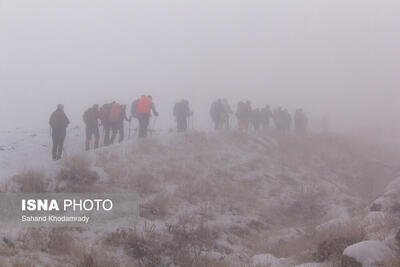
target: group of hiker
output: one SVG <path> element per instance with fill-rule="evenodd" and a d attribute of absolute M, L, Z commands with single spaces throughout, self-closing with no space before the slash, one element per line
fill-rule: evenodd
<path fill-rule="evenodd" d="M 262 108 L 252 108 L 251 101 L 239 101 L 235 115 L 237 119 L 239 129 L 243 131 L 247 131 L 251 128 L 255 130 L 270 128 L 270 122 L 273 121 L 276 129 L 284 131 L 291 131 L 293 121 L 294 119 L 295 129 L 298 132 L 305 132 L 307 128 L 308 118 L 301 108 L 297 110 L 292 120 L 292 117 L 288 110 L 278 107 L 272 111 L 269 104 Z M 211 104 L 210 110 L 210 114 L 216 130 L 224 129 L 228 129 L 233 116 L 232 110 L 227 100 L 225 99 L 218 99 Z"/>
<path fill-rule="evenodd" d="M 127 112 L 127 106 L 116 102 L 106 103 L 100 107 L 96 104 L 86 110 L 83 115 L 83 121 L 86 127 L 85 149 L 90 150 L 92 148 L 97 149 L 100 144 L 100 126 L 102 126 L 104 141 L 104 146 L 108 146 L 114 143 L 117 136 L 120 143 L 124 140 L 125 129 L 124 125 L 125 121 L 131 123 L 132 119 L 138 119 L 138 126 L 137 132 L 139 138 L 147 137 L 151 114 L 159 117 L 151 96 L 143 95 L 132 103 L 129 118 Z M 231 129 L 233 116 L 236 115 L 239 129 L 243 131 L 266 129 L 270 127 L 271 120 L 273 121 L 276 129 L 284 131 L 291 131 L 293 120 L 296 132 L 305 132 L 307 128 L 308 119 L 303 110 L 298 109 L 292 119 L 292 117 L 288 110 L 278 107 L 273 110 L 267 105 L 262 108 L 252 108 L 251 101 L 239 101 L 235 115 L 232 110 L 227 99 L 219 99 L 211 103 L 210 114 L 215 130 Z M 62 154 L 64 142 L 66 135 L 66 128 L 70 122 L 64 111 L 64 107 L 60 104 L 52 114 L 49 121 L 52 131 L 53 148 L 52 153 L 53 160 L 59 160 Z M 193 114 L 186 99 L 182 99 L 174 105 L 173 112 L 177 125 L 177 132 L 185 132 L 188 127 L 188 123 L 189 119 Z M 129 136 L 131 128 L 129 126 Z"/>
<path fill-rule="evenodd" d="M 215 130 L 228 129 L 230 128 L 230 122 L 231 116 L 233 113 L 227 99 L 218 99 L 211 104 L 210 113 L 210 114 L 215 126 Z"/>
<path fill-rule="evenodd" d="M 114 143 L 118 134 L 118 142 L 122 142 L 124 139 L 125 128 L 124 127 L 124 122 L 126 121 L 130 123 L 133 117 L 139 121 L 138 136 L 142 138 L 147 136 L 149 121 L 150 121 L 151 111 L 155 116 L 159 115 L 152 100 L 152 97 L 143 95 L 132 103 L 131 108 L 131 113 L 128 119 L 126 105 L 115 102 L 107 103 L 100 107 L 96 104 L 86 110 L 83 115 L 83 121 L 86 127 L 86 136 L 85 149 L 90 151 L 92 140 L 94 139 L 93 149 L 97 149 L 99 147 L 100 139 L 100 125 L 102 126 L 104 134 L 104 146 L 108 146 Z M 64 107 L 60 104 L 52 114 L 49 122 L 51 127 L 53 144 L 52 156 L 53 160 L 60 160 L 66 135 L 66 129 L 70 122 L 64 111 Z"/>

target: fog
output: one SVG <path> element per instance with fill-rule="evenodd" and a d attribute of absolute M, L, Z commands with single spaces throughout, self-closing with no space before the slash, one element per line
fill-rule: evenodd
<path fill-rule="evenodd" d="M 195 113 L 195 127 L 209 129 L 209 106 L 215 98 L 227 97 L 234 109 L 238 100 L 252 100 L 253 106 L 285 106 L 292 112 L 301 106 L 316 124 L 323 116 L 330 117 L 334 130 L 356 133 L 366 132 L 378 135 L 390 133 L 394 137 L 398 137 L 400 108 L 398 104 L 400 97 L 399 83 L 400 45 L 400 2 L 396 0 L 371 0 L 243 1 L 229 0 L 177 1 L 128 1 L 79 0 L 59 1 L 0 0 L 0 86 L 2 101 L 0 108 L 0 129 L 5 130 L 15 127 L 47 127 L 49 115 L 58 103 L 63 103 L 73 125 L 81 124 L 83 110 L 95 103 L 101 104 L 115 100 L 128 105 L 141 94 L 151 94 L 160 113 L 159 127 L 174 128 L 172 112 L 173 104 L 182 98 L 188 98 Z"/>

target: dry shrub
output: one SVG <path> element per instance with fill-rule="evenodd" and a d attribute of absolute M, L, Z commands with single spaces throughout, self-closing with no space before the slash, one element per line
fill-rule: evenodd
<path fill-rule="evenodd" d="M 399 220 L 396 217 L 389 213 L 384 213 L 384 216 L 380 219 L 375 220 L 372 224 L 365 227 L 365 231 L 367 235 L 368 239 L 380 240 L 381 241 L 385 240 L 391 233 L 399 224 Z"/>
<path fill-rule="evenodd" d="M 83 255 L 79 262 L 78 267 L 103 267 L 120 266 L 119 264 L 120 260 L 117 258 L 111 255 L 103 248 L 95 248 L 90 251 L 90 253 Z"/>
<path fill-rule="evenodd" d="M 26 229 L 26 231 L 20 231 L 18 240 L 23 242 L 22 243 L 22 248 L 26 250 L 45 250 L 47 249 L 48 237 L 48 231 L 46 228 L 40 227 L 34 227 Z"/>
<path fill-rule="evenodd" d="M 147 170 L 143 168 L 136 173 L 132 174 L 132 176 L 128 178 L 131 180 L 129 181 L 132 185 L 135 192 L 142 196 L 144 196 L 157 193 L 161 190 L 160 186 L 160 182 L 159 179 L 152 174 Z"/>
<path fill-rule="evenodd" d="M 97 159 L 95 165 L 103 169 L 108 175 L 111 179 L 110 182 L 113 183 L 118 183 L 120 179 L 126 176 L 128 171 L 124 160 L 122 160 L 122 156 L 118 153 L 111 151 L 107 150 L 103 150 L 98 153 Z"/>
<path fill-rule="evenodd" d="M 330 226 L 330 227 L 322 231 L 317 233 L 313 236 L 312 241 L 316 246 L 316 250 L 312 255 L 314 259 L 319 262 L 330 261 L 336 264 L 339 264 L 342 254 L 345 248 L 356 243 L 362 242 L 365 238 L 365 234 L 360 221 L 354 219 L 348 222 Z"/>
<path fill-rule="evenodd" d="M 209 266 L 204 264 L 204 260 L 208 253 L 216 247 L 216 241 L 218 238 L 218 231 L 209 228 L 206 221 L 202 219 L 198 224 L 193 225 L 193 223 L 186 220 L 182 220 L 177 224 L 168 226 L 168 232 L 173 236 L 168 247 L 171 251 L 175 264 L 179 266 Z"/>
<path fill-rule="evenodd" d="M 159 142 L 159 140 L 152 138 L 147 138 L 145 139 L 140 139 L 137 145 L 133 151 L 135 154 L 144 155 L 156 155 L 165 153 L 168 151 L 166 147 Z"/>
<path fill-rule="evenodd" d="M 194 260 L 189 257 L 188 257 L 186 261 L 182 262 L 182 265 L 179 266 L 198 267 L 230 267 L 235 266 L 230 261 L 222 259 L 218 259 L 212 258 L 208 256 L 200 256 Z"/>
<path fill-rule="evenodd" d="M 264 212 L 269 219 L 272 218 L 276 224 L 277 223 L 283 226 L 288 226 L 301 225 L 310 226 L 318 225 L 323 218 L 326 212 L 323 203 L 325 194 L 322 190 L 314 189 L 313 188 L 309 189 L 301 188 L 301 189 L 292 194 L 286 203 L 282 203 L 274 205 L 269 207 L 265 207 Z"/>
<path fill-rule="evenodd" d="M 140 206 L 140 216 L 145 218 L 149 220 L 155 220 L 164 218 L 168 213 L 168 208 L 171 202 L 171 196 L 165 195 L 158 195 L 152 200 L 148 201 L 148 202 L 141 205 Z"/>
<path fill-rule="evenodd" d="M 95 165 L 101 167 L 107 166 L 109 163 L 110 162 L 115 161 L 119 161 L 120 159 L 120 154 L 109 150 L 103 149 L 97 153 L 97 156 Z"/>
<path fill-rule="evenodd" d="M 371 163 L 366 162 L 360 169 L 362 171 L 359 175 L 352 179 L 345 181 L 347 185 L 350 195 L 353 195 L 364 201 L 365 205 L 371 202 L 383 194 L 387 185 L 392 179 L 392 175 L 388 174 L 381 166 Z"/>
<path fill-rule="evenodd" d="M 16 267 L 32 267 L 37 266 L 32 260 L 31 258 L 16 258 L 12 260 L 11 261 L 11 266 Z"/>
<path fill-rule="evenodd" d="M 22 241 L 22 248 L 26 250 L 31 250 L 46 251 L 52 254 L 57 255 L 65 255 L 77 257 L 79 258 L 82 253 L 83 253 L 84 249 L 80 243 L 76 242 L 75 238 L 73 237 L 70 229 L 64 227 L 50 228 L 37 227 L 28 228 L 25 232 L 20 233 L 19 241 Z"/>
<path fill-rule="evenodd" d="M 16 175 L 11 179 L 15 183 L 17 187 L 14 191 L 22 193 L 43 193 L 48 192 L 50 183 L 48 182 L 50 181 L 45 178 L 45 174 L 41 171 L 38 171 L 30 170 L 18 175 Z"/>
<path fill-rule="evenodd" d="M 394 256 L 389 259 L 385 260 L 384 265 L 382 266 L 389 267 L 399 267 L 400 265 L 400 257 L 398 256 Z"/>
<path fill-rule="evenodd" d="M 52 253 L 58 255 L 66 255 L 73 256 L 78 258 L 84 252 L 84 248 L 81 243 L 78 243 L 72 235 L 69 229 L 64 227 L 59 227 L 53 228 L 48 232 L 47 250 Z"/>
<path fill-rule="evenodd" d="M 313 261 L 312 257 L 309 253 L 305 253 L 309 248 L 313 246 L 312 240 L 306 235 L 301 235 L 303 236 L 296 237 L 290 240 L 280 240 L 276 244 L 269 245 L 268 252 L 279 258 L 283 258 L 292 257 L 297 260 L 301 259 L 301 262 Z"/>
<path fill-rule="evenodd" d="M 160 234 L 156 232 L 154 226 L 150 227 L 146 225 L 143 231 L 139 233 L 136 229 L 119 229 L 115 232 L 108 234 L 105 239 L 104 244 L 110 246 L 122 246 L 127 254 L 137 260 L 138 264 L 141 266 L 159 266 L 161 262 L 161 257 L 163 252 L 165 248 L 162 241 Z"/>
<path fill-rule="evenodd" d="M 251 250 L 253 254 L 263 254 L 269 252 L 268 242 L 269 236 L 270 238 L 270 233 L 266 231 L 258 232 L 253 230 L 249 232 L 250 233 L 243 238 L 245 239 L 240 240 L 240 244 L 246 248 Z M 233 241 L 231 237 L 229 237 L 227 241 L 231 243 L 231 245 L 235 245 L 235 238 Z M 236 241 L 239 242 L 239 240 Z"/>
<path fill-rule="evenodd" d="M 74 156 L 67 159 L 64 163 L 63 167 L 56 177 L 57 184 L 56 187 L 56 192 L 68 192 L 72 193 L 91 192 L 93 184 L 99 180 L 99 175 L 94 171 L 90 169 L 90 161 L 86 158 L 82 156 Z"/>
<path fill-rule="evenodd" d="M 307 190 L 303 189 L 296 192 L 293 197 L 294 201 L 287 206 L 285 212 L 287 214 L 294 220 L 298 223 L 300 222 L 313 223 L 319 220 L 324 216 L 326 212 L 322 203 L 324 195 L 325 195 L 323 191 L 316 189 Z"/>
<path fill-rule="evenodd" d="M 207 201 L 215 201 L 218 194 L 216 187 L 208 180 L 199 180 L 195 181 L 189 181 L 179 186 L 176 191 L 177 196 L 185 200 L 190 204 L 195 205 L 200 202 Z"/>

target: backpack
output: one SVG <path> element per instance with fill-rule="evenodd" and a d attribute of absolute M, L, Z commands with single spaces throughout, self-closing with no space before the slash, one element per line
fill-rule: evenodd
<path fill-rule="evenodd" d="M 153 100 L 149 97 L 143 97 L 139 99 L 137 103 L 136 112 L 138 114 L 149 114 L 151 109 L 152 101 Z"/>
<path fill-rule="evenodd" d="M 88 109 L 84 112 L 83 116 L 83 120 L 85 124 L 87 124 L 89 120 L 89 117 L 90 109 Z"/>
<path fill-rule="evenodd" d="M 121 105 L 117 103 L 114 103 L 111 107 L 109 119 L 112 122 L 118 122 L 121 116 Z"/>
<path fill-rule="evenodd" d="M 131 115 L 133 118 L 137 118 L 137 112 L 136 112 L 138 100 L 135 100 L 131 105 Z"/>
<path fill-rule="evenodd" d="M 100 108 L 99 113 L 99 117 L 102 122 L 104 122 L 108 120 L 109 118 L 111 107 L 112 104 L 105 104 Z"/>

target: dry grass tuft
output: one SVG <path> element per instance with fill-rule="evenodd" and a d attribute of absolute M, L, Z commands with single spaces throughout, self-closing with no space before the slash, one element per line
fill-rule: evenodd
<path fill-rule="evenodd" d="M 148 202 L 141 205 L 140 206 L 140 216 L 145 218 L 149 220 L 155 220 L 164 218 L 168 213 L 168 209 L 171 202 L 171 196 L 165 195 L 158 195 L 152 200 L 148 201 Z"/>
<path fill-rule="evenodd" d="M 146 196 L 160 192 L 161 188 L 160 187 L 160 183 L 159 179 L 146 169 L 143 168 L 137 172 L 132 174 L 128 181 L 133 187 L 134 191 L 140 195 L 141 196 Z"/>
<path fill-rule="evenodd" d="M 205 264 L 207 258 L 207 254 L 213 250 L 216 246 L 216 240 L 218 239 L 219 231 L 210 229 L 205 221 L 203 220 L 199 223 L 194 225 L 186 220 L 181 220 L 177 225 L 168 225 L 168 232 L 172 235 L 172 239 L 169 244 L 169 248 L 171 251 L 175 264 L 179 266 L 210 266 Z"/>
<path fill-rule="evenodd" d="M 70 229 L 62 227 L 64 228 L 53 228 L 48 232 L 47 239 L 48 239 L 47 246 L 47 250 L 51 253 L 58 255 L 67 255 L 71 256 L 78 257 L 84 252 L 84 247 L 79 243 L 75 239 L 71 234 Z"/>
<path fill-rule="evenodd" d="M 50 184 L 49 182 L 50 181 L 45 178 L 45 174 L 40 171 L 36 171 L 30 170 L 18 175 L 15 175 L 12 179 L 12 181 L 17 185 L 15 186 L 18 187 L 11 191 L 22 193 L 43 193 L 48 192 Z"/>
<path fill-rule="evenodd" d="M 313 258 L 318 262 L 329 261 L 333 262 L 335 264 L 339 264 L 343 252 L 345 248 L 356 243 L 362 242 L 365 238 L 365 233 L 360 221 L 355 219 L 345 223 L 339 224 L 331 226 L 323 231 L 316 234 L 313 238 L 313 243 L 317 245 L 316 250 L 313 254 Z"/>
<path fill-rule="evenodd" d="M 71 229 L 63 227 L 51 228 L 35 227 L 31 227 L 33 228 L 28 228 L 25 232 L 21 232 L 19 239 L 22 243 L 21 248 L 28 251 L 35 251 L 35 250 L 49 253 L 50 254 L 59 256 L 64 255 L 74 258 L 80 258 L 84 251 L 84 247 L 79 243 L 75 239 L 72 234 Z"/>
<path fill-rule="evenodd" d="M 57 184 L 56 185 L 56 192 L 82 193 L 83 192 L 91 192 L 91 188 L 99 179 L 99 175 L 94 171 L 90 169 L 90 161 L 86 158 L 82 156 L 74 156 L 69 158 L 64 162 L 64 166 L 56 177 Z"/>
<path fill-rule="evenodd" d="M 117 258 L 113 256 L 102 248 L 91 249 L 90 253 L 86 254 L 83 255 L 78 264 L 77 267 L 105 267 L 116 266 L 120 266 L 119 262 L 121 261 Z"/>
<path fill-rule="evenodd" d="M 159 266 L 161 262 L 161 257 L 164 250 L 163 242 L 161 238 L 160 234 L 155 231 L 155 227 L 146 228 L 141 232 L 139 232 L 135 229 L 120 229 L 115 232 L 108 234 L 104 242 L 106 245 L 115 247 L 116 246 L 122 246 L 127 254 L 137 260 L 137 263 L 141 266 Z"/>

